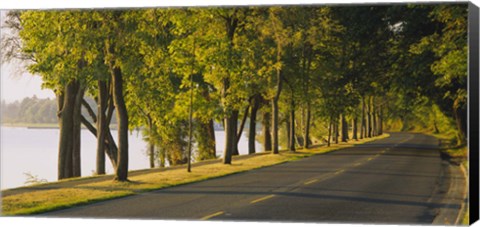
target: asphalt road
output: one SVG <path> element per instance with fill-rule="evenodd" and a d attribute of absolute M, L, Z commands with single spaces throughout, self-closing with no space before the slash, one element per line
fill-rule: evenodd
<path fill-rule="evenodd" d="M 391 133 L 390 137 L 382 140 L 292 162 L 201 182 L 159 190 L 142 194 L 44 214 L 39 216 L 62 217 L 127 218 L 131 219 L 224 220 L 298 222 L 418 224 L 432 223 L 440 208 L 445 207 L 439 195 L 448 190 L 449 180 L 445 173 L 448 164 L 440 158 L 437 139 L 423 134 Z"/>

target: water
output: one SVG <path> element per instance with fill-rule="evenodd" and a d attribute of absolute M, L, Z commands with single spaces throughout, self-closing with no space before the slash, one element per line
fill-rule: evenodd
<path fill-rule="evenodd" d="M 1 127 L 0 178 L 0 188 L 5 189 L 23 186 L 27 178 L 26 172 L 36 177 L 40 180 L 44 179 L 49 182 L 57 180 L 57 176 L 59 129 L 30 129 L 22 127 L 5 127 Z M 129 136 L 129 170 L 145 169 L 149 167 L 149 160 L 147 155 L 147 145 L 141 138 L 141 133 L 132 132 Z M 96 150 L 96 138 L 87 130 L 81 130 L 81 166 L 82 176 L 91 176 L 94 172 L 95 168 Z M 225 135 L 224 131 L 215 131 L 216 140 L 217 156 L 221 156 L 225 143 L 224 139 Z M 244 132 L 239 142 L 239 150 L 240 154 L 244 154 L 248 152 L 248 140 Z M 114 173 L 111 165 L 107 157 L 106 167 L 107 173 Z M 256 149 L 261 151 L 261 145 L 256 142 Z M 117 131 L 112 129 L 112 134 L 116 135 Z"/>

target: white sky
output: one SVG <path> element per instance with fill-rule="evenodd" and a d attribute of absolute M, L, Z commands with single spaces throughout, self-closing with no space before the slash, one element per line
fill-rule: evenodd
<path fill-rule="evenodd" d="M 2 64 L 0 67 L 0 95 L 1 99 L 6 101 L 10 103 L 16 100 L 20 100 L 26 97 L 31 97 L 35 95 L 40 98 L 54 98 L 55 96 L 53 92 L 49 90 L 42 90 L 41 87 L 42 81 L 40 77 L 29 74 L 25 70 L 21 70 L 20 66 L 15 64 Z M 0 25 L 3 25 L 6 11 L 0 11 Z M 22 74 L 17 72 L 20 71 L 24 71 L 26 72 Z"/>
<path fill-rule="evenodd" d="M 11 65 L 8 67 L 1 66 L 1 91 L 1 99 L 9 103 L 13 102 L 17 100 L 21 100 L 26 97 L 31 97 L 35 95 L 39 98 L 55 98 L 53 91 L 46 89 L 41 89 L 42 80 L 39 76 L 35 76 L 28 73 L 21 75 L 15 75 L 10 69 Z"/>

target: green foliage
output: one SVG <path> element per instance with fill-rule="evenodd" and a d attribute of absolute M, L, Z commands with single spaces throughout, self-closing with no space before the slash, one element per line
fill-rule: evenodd
<path fill-rule="evenodd" d="M 94 11 L 82 10 L 40 11 L 20 11 L 22 54 L 36 60 L 28 63 L 30 72 L 41 75 L 45 86 L 59 93 L 68 82 L 75 80 L 81 83 L 92 98 L 98 96 L 97 80 L 108 80 L 111 67 L 119 67 L 123 72 L 124 90 L 130 127 L 144 130 L 145 139 L 166 154 L 170 163 L 180 163 L 184 160 L 189 108 L 193 109 L 195 140 L 201 144 L 205 139 L 199 126 L 212 120 L 219 122 L 238 111 L 241 118 L 252 97 L 259 94 L 264 100 L 260 112 L 270 111 L 269 101 L 278 98 L 280 123 L 285 123 L 292 109 L 296 111 L 297 137 L 306 126 L 303 119 L 307 110 L 312 112 L 312 135 L 319 144 L 328 132 L 329 121 L 343 115 L 349 119 L 362 116 L 361 98 L 374 97 L 375 116 L 384 118 L 385 125 L 404 130 L 432 130 L 435 123 L 440 131 L 455 131 L 462 135 L 462 121 L 467 101 L 466 83 L 467 73 L 467 52 L 466 37 L 467 31 L 466 4 L 363 6 L 354 7 L 334 6 L 292 6 L 201 8 L 174 8 Z M 193 92 L 193 103 L 190 107 L 190 92 Z"/>
<path fill-rule="evenodd" d="M 413 116 L 419 117 L 414 112 L 423 108 L 423 104 L 417 105 L 416 100 L 427 99 L 429 109 L 435 108 L 451 120 L 446 125 L 458 135 L 458 142 L 463 143 L 466 133 L 466 115 L 467 93 L 466 89 L 467 77 L 467 6 L 463 4 L 441 4 L 428 6 L 410 6 L 408 15 L 401 23 L 399 31 L 395 34 L 394 47 L 391 49 L 393 56 L 397 56 L 392 72 L 395 92 L 401 94 L 401 105 L 396 106 L 404 107 L 402 112 L 409 113 Z M 455 125 L 451 121 L 456 121 Z"/>
<path fill-rule="evenodd" d="M 26 98 L 21 101 L 16 101 L 12 103 L 7 103 L 4 101 L 2 101 L 1 108 L 2 123 L 57 123 L 58 120 L 57 115 L 57 108 L 55 100 L 45 99 L 38 99 L 35 95 L 31 98 Z"/>

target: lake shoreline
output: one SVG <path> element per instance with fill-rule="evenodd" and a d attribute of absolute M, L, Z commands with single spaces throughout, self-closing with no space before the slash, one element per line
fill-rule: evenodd
<path fill-rule="evenodd" d="M 58 124 L 42 123 L 37 123 L 39 124 L 33 123 L 3 123 L 0 125 L 1 127 L 18 128 L 59 128 Z"/>
<path fill-rule="evenodd" d="M 40 180 L 44 179 L 50 182 L 56 180 L 57 176 L 58 147 L 60 131 L 59 128 L 46 128 L 50 125 L 33 125 L 44 128 L 27 128 L 27 125 L 15 124 L 2 125 L 1 131 L 2 143 L 1 158 L 2 173 L 9 173 L 1 176 L 0 189 L 5 189 L 23 186 L 30 176 Z M 149 168 L 149 159 L 147 153 L 147 144 L 143 139 L 143 135 L 139 131 L 133 130 L 129 135 L 129 171 L 134 170 Z M 82 159 L 81 166 L 82 176 L 91 176 L 95 169 L 97 139 L 89 130 L 81 130 L 81 155 Z M 224 140 L 225 136 L 224 131 L 215 131 L 216 143 L 216 154 L 222 157 L 225 144 Z M 243 133 L 239 143 L 239 150 L 244 153 L 247 153 L 248 143 L 247 133 Z M 107 172 L 113 173 L 113 168 L 109 162 L 106 162 Z M 262 150 L 261 144 L 256 142 L 256 150 Z M 116 129 L 112 129 L 112 134 L 117 134 Z"/>
<path fill-rule="evenodd" d="M 14 128 L 18 128 L 37 129 L 58 129 L 60 128 L 58 124 L 42 123 L 37 124 L 27 123 L 2 123 L 0 126 L 3 127 Z M 115 130 L 117 126 L 115 125 L 111 125 L 110 128 L 111 129 Z M 87 129 L 82 123 L 81 128 L 82 129 Z M 137 131 L 137 129 L 134 130 Z"/>
<path fill-rule="evenodd" d="M 17 128 L 37 129 L 59 129 L 59 125 L 58 124 L 48 123 L 2 123 L 1 122 L 0 127 Z M 117 125 L 113 124 L 111 126 L 110 124 L 110 129 L 115 130 L 117 129 Z M 225 131 L 223 130 L 225 129 L 216 127 L 215 126 L 214 131 Z M 248 127 L 246 126 L 245 126 L 243 132 L 244 130 L 244 133 L 248 131 Z M 82 123 L 81 128 L 83 129 L 87 129 Z M 261 129 L 257 129 L 257 133 L 261 131 Z M 134 131 L 138 131 L 137 127 Z"/>

